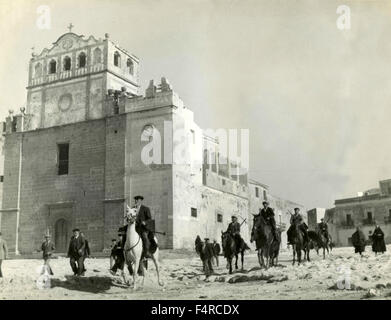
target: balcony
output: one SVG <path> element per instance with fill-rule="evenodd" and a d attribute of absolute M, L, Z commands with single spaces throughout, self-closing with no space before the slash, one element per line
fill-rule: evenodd
<path fill-rule="evenodd" d="M 370 219 L 366 218 L 368 219 L 364 219 L 363 218 L 362 223 L 364 226 L 368 226 L 375 225 L 375 221 L 372 219 Z"/>
<path fill-rule="evenodd" d="M 387 216 L 389 217 L 384 217 L 384 223 L 387 224 L 391 224 L 391 216 Z"/>
<path fill-rule="evenodd" d="M 340 223 L 340 227 L 344 229 L 350 229 L 354 228 L 354 221 L 350 220 L 352 221 L 343 221 Z"/>

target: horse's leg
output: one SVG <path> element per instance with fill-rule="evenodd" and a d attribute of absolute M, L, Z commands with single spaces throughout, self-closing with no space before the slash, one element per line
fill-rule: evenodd
<path fill-rule="evenodd" d="M 157 275 L 158 284 L 161 286 L 165 285 L 164 284 L 160 279 L 160 276 L 159 265 L 157 253 L 159 251 L 156 251 L 155 254 L 152 255 L 152 260 L 155 266 L 156 271 Z"/>
<path fill-rule="evenodd" d="M 238 255 L 236 252 L 235 257 L 236 260 L 235 261 L 235 268 L 237 271 L 238 267 Z"/>
<path fill-rule="evenodd" d="M 262 253 L 260 249 L 258 250 L 257 251 L 258 261 L 261 268 L 262 268 L 262 266 L 261 257 Z"/>
<path fill-rule="evenodd" d="M 297 255 L 298 265 L 300 265 L 301 261 L 301 248 L 298 250 L 296 250 Z"/>
<path fill-rule="evenodd" d="M 137 288 L 137 281 L 138 271 L 140 264 L 140 256 L 137 256 L 135 252 L 134 253 L 135 259 L 133 273 L 133 290 L 136 290 Z"/>
<path fill-rule="evenodd" d="M 245 269 L 243 268 L 244 262 L 244 250 L 242 250 L 241 253 L 241 270 Z"/>
<path fill-rule="evenodd" d="M 295 245 L 292 245 L 293 253 L 293 261 L 292 265 L 296 264 L 295 263 L 295 258 L 296 252 Z"/>

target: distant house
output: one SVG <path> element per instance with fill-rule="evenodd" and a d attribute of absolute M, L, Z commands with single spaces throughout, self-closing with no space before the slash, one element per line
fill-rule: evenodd
<path fill-rule="evenodd" d="M 386 243 L 391 243 L 391 179 L 379 181 L 379 188 L 373 188 L 361 193 L 356 197 L 341 199 L 335 201 L 335 207 L 331 209 L 326 210 L 325 217 L 327 218 L 330 232 L 337 246 L 346 246 L 351 245 L 351 236 L 357 226 L 361 226 L 363 231 L 367 238 L 369 238 L 370 232 L 374 230 L 375 224 L 379 224 L 384 232 Z"/>

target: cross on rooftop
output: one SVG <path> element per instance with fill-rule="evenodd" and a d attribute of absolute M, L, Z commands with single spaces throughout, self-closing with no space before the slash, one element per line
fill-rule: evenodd
<path fill-rule="evenodd" d="M 69 32 L 71 32 L 73 27 L 75 26 L 71 23 L 70 23 L 67 28 L 69 29 Z"/>

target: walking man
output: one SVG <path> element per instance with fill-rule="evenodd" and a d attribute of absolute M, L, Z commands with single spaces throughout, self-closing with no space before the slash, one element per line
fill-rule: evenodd
<path fill-rule="evenodd" d="M 4 277 L 3 276 L 1 266 L 2 268 L 2 261 L 8 259 L 8 248 L 5 240 L 3 239 L 2 238 L 2 234 L 0 231 L 0 278 Z"/>
<path fill-rule="evenodd" d="M 43 253 L 43 256 L 44 264 L 47 268 L 50 275 L 54 275 L 53 274 L 50 264 L 50 260 L 55 249 L 54 243 L 51 240 L 51 238 L 49 232 L 45 235 L 45 240 L 42 244 L 41 249 Z"/>
<path fill-rule="evenodd" d="M 70 259 L 70 264 L 74 275 L 81 276 L 84 270 L 84 266 L 85 246 L 85 242 L 84 238 L 80 235 L 80 230 L 77 228 L 73 230 L 73 235 L 70 241 L 69 249 L 68 252 L 68 256 Z"/>

